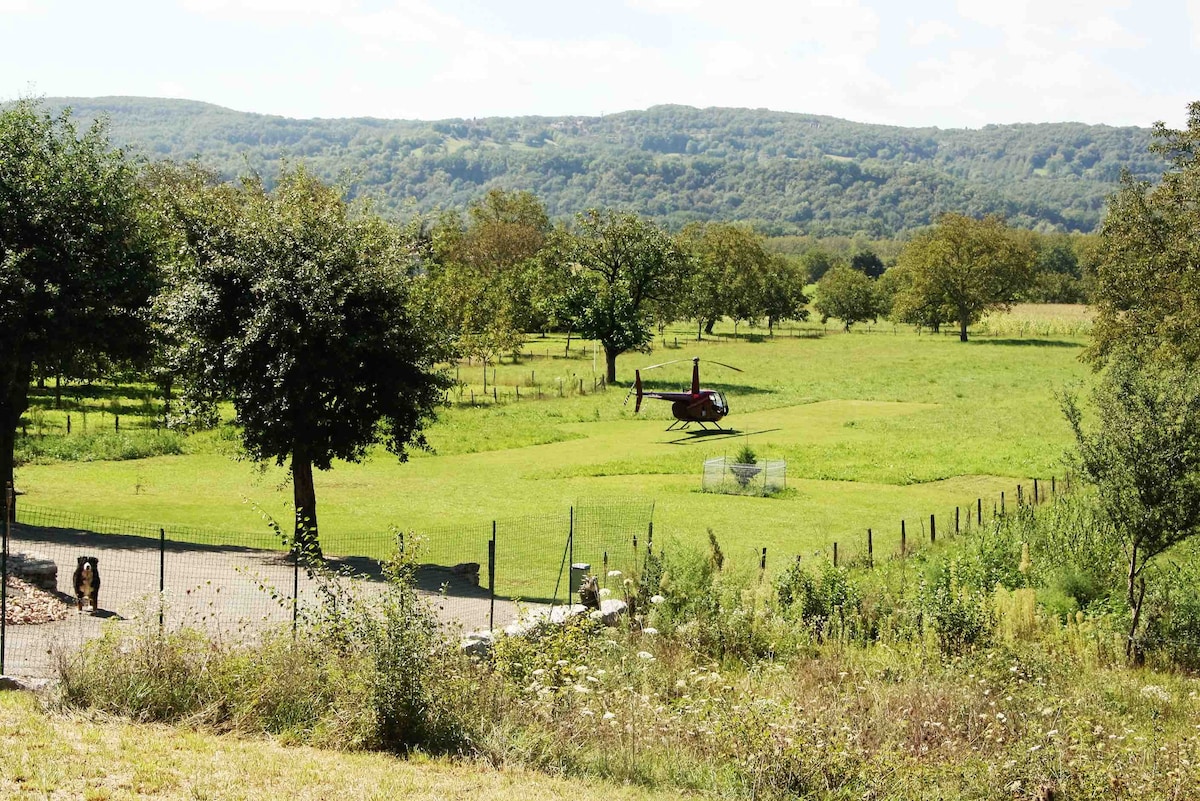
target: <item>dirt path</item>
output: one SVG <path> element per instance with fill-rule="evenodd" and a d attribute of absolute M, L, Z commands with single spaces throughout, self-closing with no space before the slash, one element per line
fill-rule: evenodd
<path fill-rule="evenodd" d="M 164 626 L 199 626 L 224 639 L 252 638 L 271 626 L 289 626 L 293 617 L 293 592 L 298 590 L 299 609 L 316 601 L 317 585 L 303 570 L 297 571 L 287 553 L 235 547 L 218 547 L 169 542 L 162 553 L 158 541 L 150 538 L 15 525 L 9 551 L 52 561 L 58 566 L 57 593 L 63 604 L 71 606 L 65 619 L 38 625 L 9 625 L 6 630 L 5 673 L 18 676 L 46 677 L 52 674 L 57 655 L 74 653 L 86 640 L 100 636 L 105 626 L 158 626 L 160 566 L 163 574 L 162 610 Z M 424 566 L 418 573 L 418 585 L 450 632 L 458 625 L 464 630 L 487 628 L 491 604 L 488 591 L 437 566 Z M 98 556 L 101 582 L 97 611 L 76 612 L 71 579 L 78 555 Z M 363 588 L 380 585 L 378 566 L 372 559 L 345 559 L 332 562 L 360 574 Z M 511 601 L 495 600 L 495 622 L 497 629 L 516 619 L 516 607 Z"/>

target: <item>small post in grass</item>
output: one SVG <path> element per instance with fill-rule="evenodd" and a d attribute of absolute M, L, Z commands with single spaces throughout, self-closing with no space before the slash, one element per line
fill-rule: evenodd
<path fill-rule="evenodd" d="M 11 530 L 14 514 L 13 506 L 14 502 L 14 485 L 10 482 L 5 484 L 3 536 L 0 545 L 0 675 L 5 674 L 6 637 L 8 558 Z"/>
<path fill-rule="evenodd" d="M 1005 497 L 1005 493 L 1006 492 L 1002 491 L 1000 497 L 1000 515 L 1003 516 L 1006 514 Z"/>
<path fill-rule="evenodd" d="M 903 519 L 901 522 L 901 558 L 906 557 L 906 523 Z"/>
<path fill-rule="evenodd" d="M 873 536 L 872 529 L 868 528 L 867 533 L 868 566 L 873 568 Z"/>
<path fill-rule="evenodd" d="M 955 513 L 955 517 L 954 534 L 957 535 L 960 533 L 960 508 L 956 504 Z"/>
<path fill-rule="evenodd" d="M 1035 506 L 1039 504 L 1039 485 L 1038 480 L 1036 477 L 1033 481 L 1033 502 Z"/>
<path fill-rule="evenodd" d="M 492 521 L 492 535 L 488 545 L 488 572 L 489 594 L 489 631 L 494 631 L 494 620 L 496 588 L 495 581 L 496 555 L 496 522 Z"/>
<path fill-rule="evenodd" d="M 980 527 L 982 524 L 982 499 L 977 497 L 977 523 Z"/>
<path fill-rule="evenodd" d="M 762 547 L 759 569 L 759 584 L 761 585 L 765 574 L 767 557 L 767 547 Z"/>
<path fill-rule="evenodd" d="M 159 588 L 159 622 L 160 634 L 164 626 L 165 580 L 165 528 L 160 528 L 160 533 Z"/>
<path fill-rule="evenodd" d="M 931 513 L 930 518 L 930 540 L 931 544 L 936 542 L 936 526 L 935 515 Z"/>
<path fill-rule="evenodd" d="M 833 555 L 833 566 L 836 568 L 838 565 L 838 544 L 835 540 L 833 543 L 832 557 Z"/>
<path fill-rule="evenodd" d="M 292 602 L 293 610 L 292 626 L 293 640 L 297 639 L 298 629 L 298 602 L 299 582 L 300 548 L 293 546 L 293 597 Z"/>

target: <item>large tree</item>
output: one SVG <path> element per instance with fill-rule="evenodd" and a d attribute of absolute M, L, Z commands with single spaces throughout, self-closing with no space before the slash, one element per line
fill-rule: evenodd
<path fill-rule="evenodd" d="M 950 307 L 959 326 L 961 342 L 968 341 L 968 326 L 990 310 L 1007 308 L 1030 283 L 1035 256 L 1026 239 L 1015 234 L 1000 217 L 990 216 L 979 219 L 947 212 L 934 227 L 916 235 L 900 254 L 897 266 L 911 273 L 911 281 L 904 291 L 914 296 L 903 300 L 908 307 L 931 309 L 943 304 Z"/>
<path fill-rule="evenodd" d="M 121 151 L 110 149 L 104 127 L 98 123 L 80 133 L 67 113 L 52 118 L 33 101 L 23 99 L 0 111 L 0 483 L 13 481 L 15 434 L 26 408 L 33 365 L 57 365 L 88 357 L 135 358 L 147 350 L 148 306 L 157 285 L 153 237 L 143 215 L 145 207 L 134 167 Z"/>
<path fill-rule="evenodd" d="M 605 351 L 607 382 L 616 381 L 616 359 L 622 353 L 646 348 L 652 339 L 651 325 L 655 303 L 677 290 L 684 277 L 685 257 L 672 239 L 654 224 L 634 214 L 591 210 L 578 216 L 575 229 L 562 245 L 568 261 L 578 266 L 575 300 L 576 328 L 583 337 L 599 340 Z"/>
<path fill-rule="evenodd" d="M 845 264 L 839 264 L 825 273 L 817 285 L 814 306 L 822 318 L 823 323 L 832 318 L 840 320 L 847 332 L 854 323 L 877 319 L 880 313 L 874 283 L 867 275 Z"/>
<path fill-rule="evenodd" d="M 1064 410 L 1077 440 L 1077 465 L 1084 478 L 1097 487 L 1097 501 L 1115 536 L 1120 538 L 1126 553 L 1126 596 L 1131 615 L 1126 655 L 1135 656 L 1145 590 L 1144 573 L 1155 557 L 1200 531 L 1200 380 L 1192 369 L 1176 364 L 1146 363 L 1129 349 L 1121 348 L 1093 393 L 1095 425 L 1086 426 L 1078 403 L 1069 395 L 1064 400 Z"/>
<path fill-rule="evenodd" d="M 403 461 L 410 447 L 427 448 L 423 432 L 450 383 L 436 365 L 446 354 L 445 341 L 429 311 L 413 299 L 410 253 L 399 234 L 375 215 L 347 206 L 339 192 L 300 168 L 285 170 L 275 190 L 268 193 L 258 180 L 247 180 L 238 187 L 206 186 L 200 198 L 176 205 L 185 245 L 168 306 L 180 367 L 191 391 L 207 398 L 232 397 L 246 452 L 255 459 L 290 465 L 296 513 L 296 546 L 316 551 L 318 531 L 313 469 L 330 470 L 334 460 L 361 461 L 370 446 L 380 441 Z"/>
<path fill-rule="evenodd" d="M 1102 362 L 1114 349 L 1130 345 L 1143 355 L 1183 359 L 1194 364 L 1200 354 L 1200 259 L 1200 102 L 1190 104 L 1187 129 L 1173 130 L 1160 123 L 1155 126 L 1151 149 L 1165 158 L 1170 166 L 1159 185 L 1153 186 L 1124 174 L 1119 191 L 1112 197 L 1101 230 L 1101 244 L 1094 263 L 1096 279 L 1093 299 L 1097 313 L 1090 354 Z"/>

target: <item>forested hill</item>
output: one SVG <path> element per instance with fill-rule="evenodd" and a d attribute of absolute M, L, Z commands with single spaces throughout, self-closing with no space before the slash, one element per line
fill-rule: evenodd
<path fill-rule="evenodd" d="M 112 140 L 154 158 L 199 159 L 230 176 L 253 169 L 270 178 L 282 159 L 303 160 L 328 179 L 352 179 L 355 192 L 375 198 L 379 210 L 399 214 L 412 199 L 419 210 L 464 205 L 492 187 L 532 190 L 558 218 L 597 205 L 640 212 L 673 227 L 694 219 L 751 220 L 767 233 L 856 234 L 883 237 L 930 223 L 941 211 L 1002 212 L 1016 225 L 1090 231 L 1100 220 L 1106 196 L 1114 190 L 1123 166 L 1140 178 L 1157 179 L 1163 162 L 1147 152 L 1150 129 L 1072 124 L 991 125 L 979 130 L 896 127 L 856 123 L 830 117 L 745 109 L 663 106 L 596 117 L 532 117 L 409 121 L 366 118 L 302 120 L 239 112 L 196 101 L 117 98 L 48 98 L 48 107 L 72 106 L 77 117 L 108 116 Z"/>

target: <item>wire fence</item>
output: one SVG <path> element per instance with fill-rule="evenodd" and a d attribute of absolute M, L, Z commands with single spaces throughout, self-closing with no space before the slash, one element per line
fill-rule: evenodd
<path fill-rule="evenodd" d="M 0 672 L 34 676 L 52 675 L 57 655 L 71 653 L 89 639 L 102 635 L 106 621 L 155 620 L 165 627 L 201 626 L 226 638 L 254 637 L 270 627 L 295 625 L 318 596 L 316 581 L 269 527 L 253 532 L 147 524 L 22 505 L 6 516 L 0 568 Z M 573 602 L 582 575 L 594 574 L 603 585 L 618 591 L 625 578 L 637 579 L 649 553 L 662 553 L 654 538 L 654 504 L 648 501 L 608 502 L 584 501 L 557 513 L 354 535 L 324 532 L 320 541 L 327 567 L 355 575 L 365 588 L 384 580 L 382 562 L 402 548 L 415 558 L 417 588 L 431 599 L 442 621 L 470 630 L 501 628 L 515 621 L 523 608 Z M 760 582 L 792 563 L 872 566 L 880 560 L 904 558 L 937 539 L 965 535 L 1018 507 L 1043 503 L 1070 488 L 1070 480 L 1052 479 L 987 499 L 981 498 L 924 516 L 899 520 L 895 531 L 866 530 L 852 536 L 842 535 L 811 551 L 773 550 L 743 542 L 726 549 L 728 568 L 756 572 Z M 95 593 L 76 575 L 88 558 L 94 558 Z"/>
<path fill-rule="evenodd" d="M 22 505 L 6 516 L 0 572 L 0 673 L 34 676 L 52 675 L 57 657 L 74 652 L 87 640 L 101 636 L 107 623 L 120 625 L 148 619 L 168 628 L 199 626 L 223 638 L 254 638 L 269 628 L 298 624 L 307 606 L 318 601 L 318 583 L 271 529 L 251 532 L 147 524 Z M 323 559 L 328 568 L 352 574 L 365 590 L 385 579 L 382 562 L 403 548 L 415 558 L 417 588 L 429 597 L 443 622 L 467 629 L 492 629 L 514 621 L 520 608 L 565 602 L 570 588 L 565 560 L 577 547 L 579 556 L 614 565 L 632 565 L 652 529 L 653 503 L 583 503 L 559 513 L 415 530 L 322 536 Z"/>

